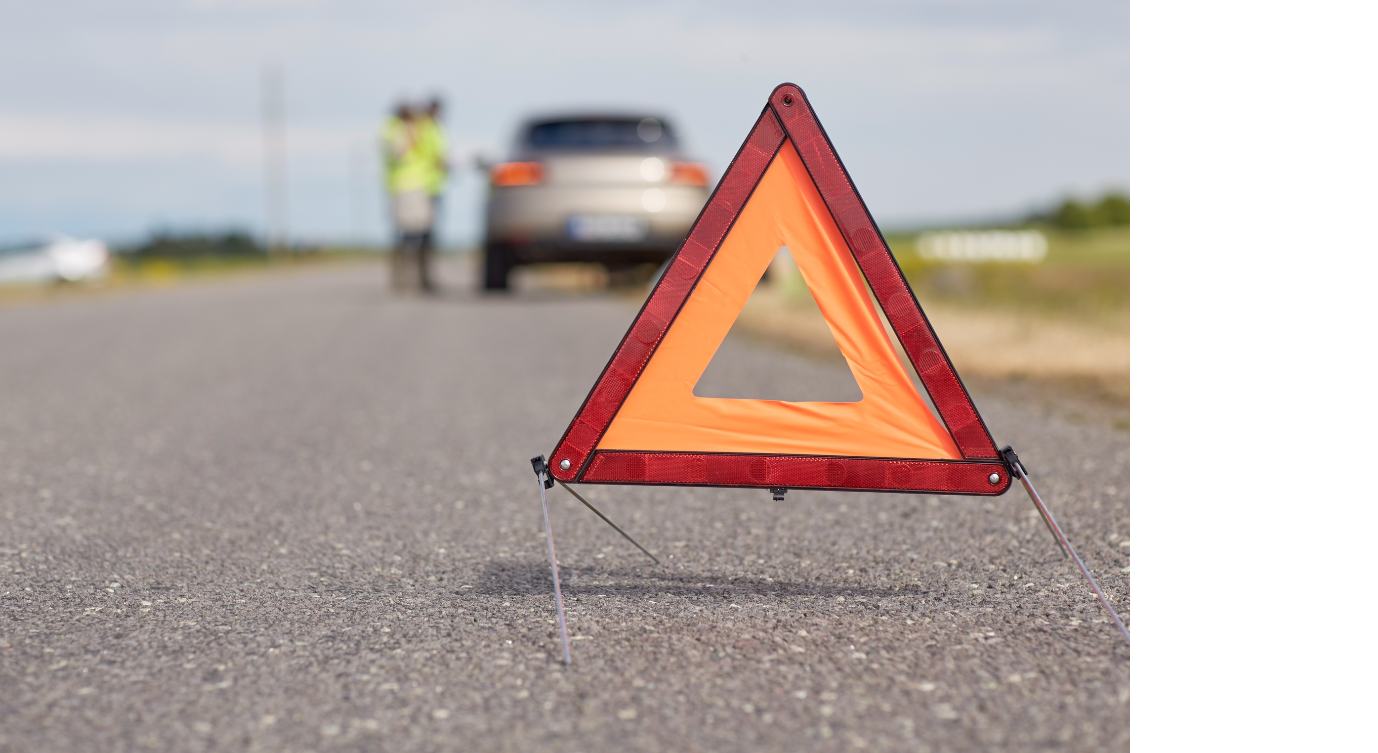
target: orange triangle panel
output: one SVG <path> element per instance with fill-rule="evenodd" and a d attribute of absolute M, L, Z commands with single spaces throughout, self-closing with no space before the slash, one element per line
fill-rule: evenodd
<path fill-rule="evenodd" d="M 551 456 L 552 475 L 566 482 L 839 489 L 997 495 L 1008 489 L 1010 479 L 985 426 L 800 88 L 786 83 L 777 88 L 689 234 Z M 699 398 L 692 391 L 779 247 L 788 246 L 864 396 L 859 402 L 839 403 Z M 873 292 L 942 418 L 933 415 L 915 389 L 871 301 Z"/>

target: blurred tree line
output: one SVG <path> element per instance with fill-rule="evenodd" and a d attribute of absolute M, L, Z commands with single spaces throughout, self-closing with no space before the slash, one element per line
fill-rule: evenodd
<path fill-rule="evenodd" d="M 1044 223 L 1062 229 L 1083 229 L 1103 227 L 1126 226 L 1130 225 L 1130 205 L 1128 196 L 1117 192 L 1109 192 L 1097 201 L 1083 202 L 1068 198 L 1050 211 L 1033 215 L 1028 219 L 1032 222 Z"/>
<path fill-rule="evenodd" d="M 175 233 L 168 231 L 156 231 L 141 245 L 121 249 L 122 254 L 133 259 L 158 259 L 181 260 L 204 258 L 228 257 L 245 259 L 266 257 L 267 251 L 249 233 L 238 230 L 230 230 L 222 233 Z"/>

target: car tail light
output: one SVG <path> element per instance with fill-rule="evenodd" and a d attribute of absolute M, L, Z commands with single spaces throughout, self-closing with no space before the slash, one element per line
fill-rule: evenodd
<path fill-rule="evenodd" d="M 671 183 L 700 186 L 708 186 L 708 172 L 705 164 L 692 162 L 674 162 L 671 169 Z"/>
<path fill-rule="evenodd" d="M 493 165 L 490 174 L 492 185 L 500 187 L 540 184 L 544 177 L 544 170 L 542 164 L 538 162 L 510 162 Z"/>

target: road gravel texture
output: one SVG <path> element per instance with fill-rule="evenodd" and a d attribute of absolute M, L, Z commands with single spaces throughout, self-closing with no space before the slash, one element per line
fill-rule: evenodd
<path fill-rule="evenodd" d="M 581 491 L 665 561 L 657 567 L 558 487 L 549 496 L 571 627 L 574 665 L 562 666 L 531 455 L 550 451 L 636 312 L 626 297 L 533 290 L 484 298 L 452 267 L 447 293 L 431 299 L 388 295 L 380 266 L 357 266 L 115 294 L 0 310 L 0 751 L 345 751 L 1128 750 L 1129 650 L 1020 491 L 993 499 L 792 491 L 778 504 L 765 491 L 584 486 Z M 975 397 L 997 440 L 1018 447 L 1051 507 L 1125 619 L 1129 618 L 1129 432 L 1114 410 L 989 386 Z M 852 389 L 846 368 L 730 338 L 712 372 L 712 392 L 803 397 Z"/>

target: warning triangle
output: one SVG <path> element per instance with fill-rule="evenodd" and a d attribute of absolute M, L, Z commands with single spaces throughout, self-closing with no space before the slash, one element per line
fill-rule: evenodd
<path fill-rule="evenodd" d="M 721 245 L 597 446 L 605 450 L 695 451 L 958 459 L 962 456 L 945 427 L 932 415 L 909 379 L 873 306 L 856 264 L 790 140 L 785 140 Z M 780 246 L 788 246 L 862 392 L 862 401 L 847 403 L 793 403 L 781 401 L 698 398 L 691 392 Z"/>
<path fill-rule="evenodd" d="M 799 87 L 786 83 L 775 90 L 752 131 L 552 455 L 552 475 L 567 482 L 877 490 L 997 495 L 1011 482 L 985 426 Z M 840 403 L 698 398 L 692 391 L 779 247 L 788 246 L 863 394 L 860 402 Z M 942 418 L 933 415 L 911 381 L 870 298 L 873 292 Z"/>

